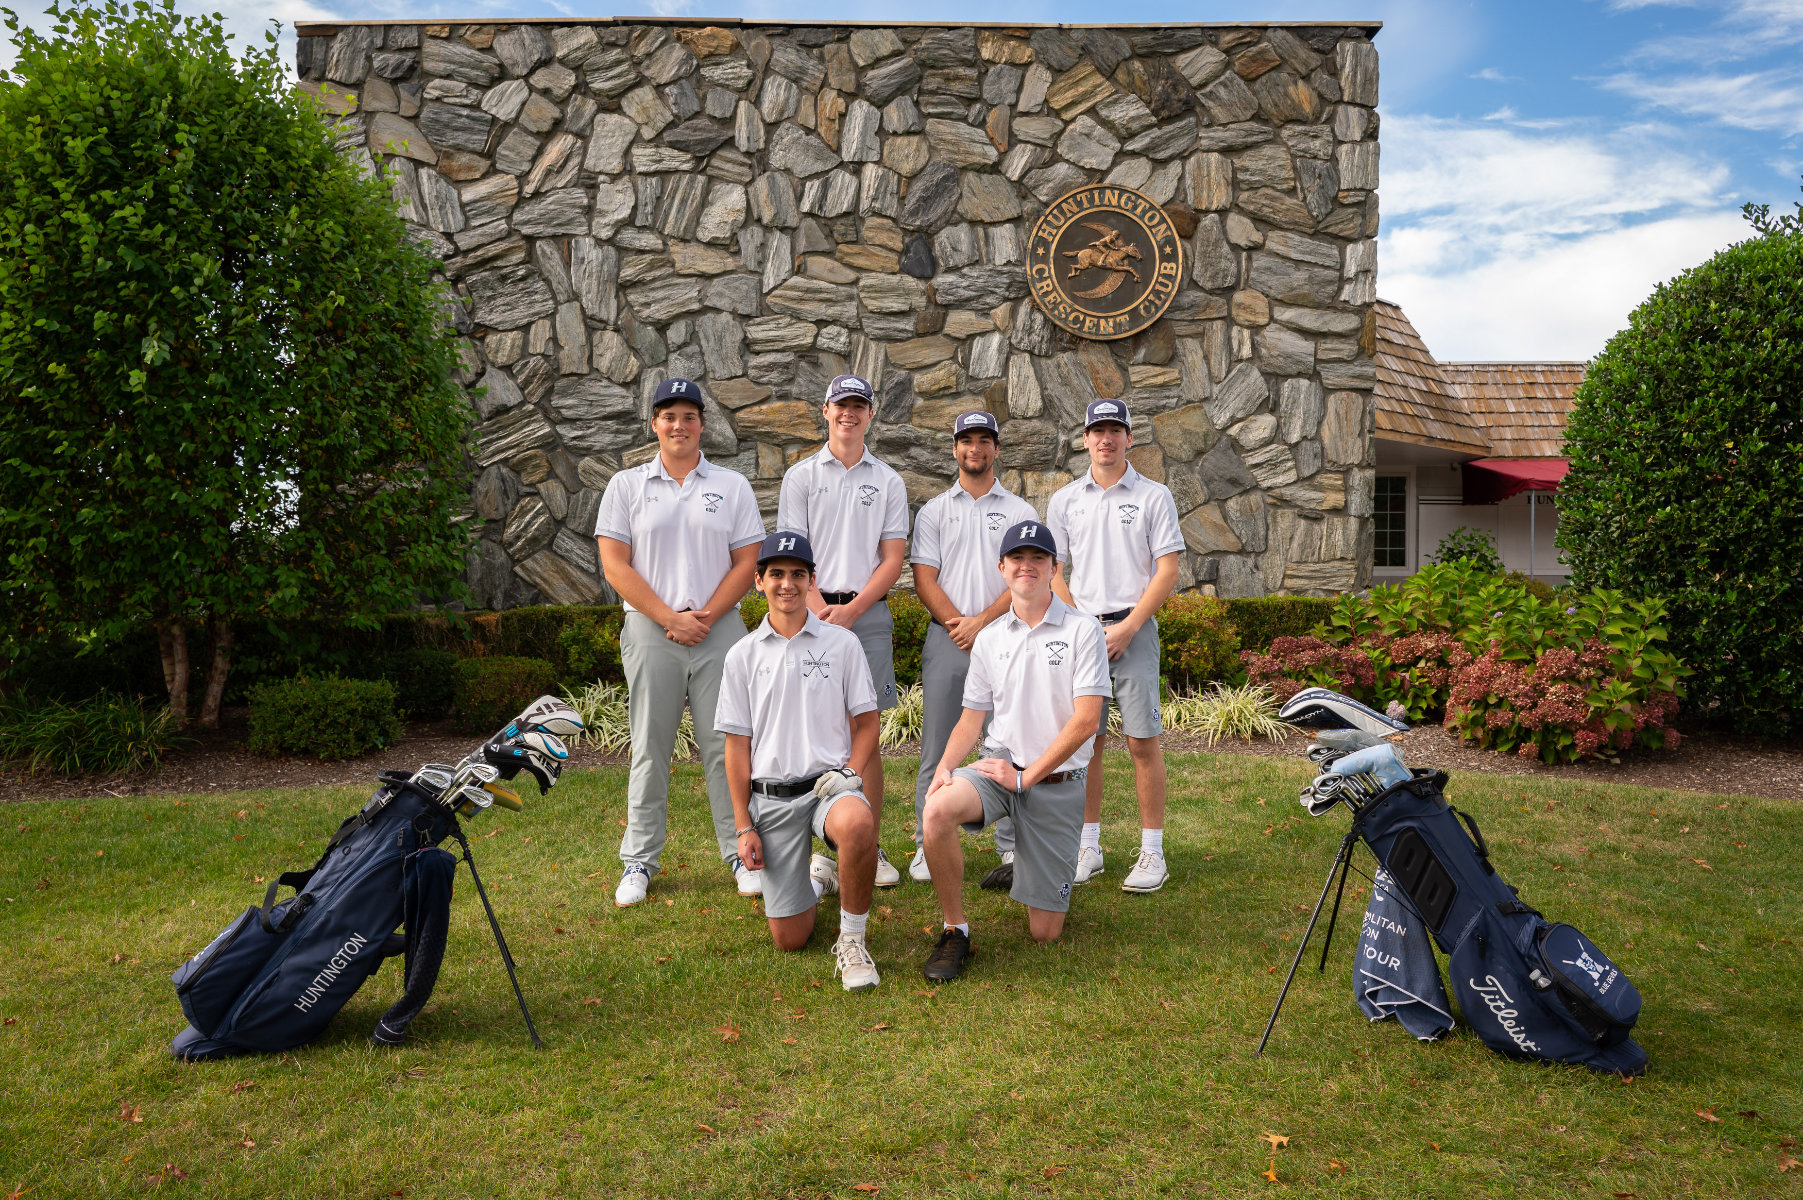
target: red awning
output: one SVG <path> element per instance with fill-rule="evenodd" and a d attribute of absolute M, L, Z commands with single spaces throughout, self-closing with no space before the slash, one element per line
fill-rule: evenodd
<path fill-rule="evenodd" d="M 1496 459 L 1479 459 L 1463 463 L 1463 501 L 1465 505 L 1494 504 L 1524 491 L 1556 491 L 1569 468 L 1569 462 L 1564 457 L 1514 460 Z"/>

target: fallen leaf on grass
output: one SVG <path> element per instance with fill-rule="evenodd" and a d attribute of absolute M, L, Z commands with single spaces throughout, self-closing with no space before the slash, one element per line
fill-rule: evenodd
<path fill-rule="evenodd" d="M 1611 1193 L 1613 1200 L 1639 1200 L 1637 1194 L 1632 1192 L 1616 1192 L 1618 1193 Z"/>
<path fill-rule="evenodd" d="M 1328 1166 L 1330 1169 L 1343 1174 L 1347 1169 L 1344 1163 L 1336 1159 L 1329 1159 Z"/>
<path fill-rule="evenodd" d="M 35 1189 L 20 1186 L 8 1193 L 6 1200 L 18 1200 L 26 1194 Z M 21 825 L 21 829 L 25 828 Z"/>
<path fill-rule="evenodd" d="M 128 1123 L 142 1123 L 143 1119 L 140 1113 L 138 1105 L 122 1099 L 120 1103 L 119 1120 Z"/>
<path fill-rule="evenodd" d="M 600 876 L 605 872 L 601 871 L 598 871 L 587 874 L 584 878 L 592 879 Z"/>
<path fill-rule="evenodd" d="M 1738 1110 L 1736 1115 L 1748 1120 L 1756 1120 L 1759 1115 L 1757 1110 Z"/>
<path fill-rule="evenodd" d="M 798 1044 L 796 1039 L 792 1037 L 781 1039 L 782 1044 L 788 1045 L 792 1046 Z"/>
<path fill-rule="evenodd" d="M 258 1144 L 247 1135 L 237 1144 L 241 1147 L 247 1149 L 254 1148 Z"/>
<path fill-rule="evenodd" d="M 1267 967 L 1266 974 L 1274 974 L 1278 968 L 1275 964 Z"/>
<path fill-rule="evenodd" d="M 710 1134 L 715 1134 L 718 1132 L 711 1126 L 702 1122 L 697 1122 L 697 1128 Z"/>
<path fill-rule="evenodd" d="M 866 1182 L 854 1185 L 853 1190 L 861 1193 L 874 1195 L 882 1190 L 880 1185 L 873 1183 Z"/>
<path fill-rule="evenodd" d="M 1430 1141 L 1429 1144 L 1432 1149 L 1436 1151 L 1440 1151 L 1441 1147 L 1439 1143 Z"/>
<path fill-rule="evenodd" d="M 887 1022 L 878 1022 L 877 1024 L 863 1029 L 864 1032 L 873 1032 L 887 1030 L 891 1027 Z"/>
<path fill-rule="evenodd" d="M 1266 1171 L 1261 1174 L 1263 1178 L 1270 1182 L 1274 1183 L 1278 1182 L 1278 1177 L 1275 1171 L 1275 1166 L 1274 1159 L 1272 1159 Z"/>
<path fill-rule="evenodd" d="M 11 1017 L 0 1019 L 0 1025 L 7 1026 L 11 1026 L 17 1024 L 17 1018 Z"/>
<path fill-rule="evenodd" d="M 1781 1155 L 1777 1163 L 1777 1168 L 1782 1173 L 1789 1172 L 1803 1165 L 1795 1158 L 1788 1155 Z"/>
<path fill-rule="evenodd" d="M 878 911 L 881 916 L 885 918 L 893 916 L 893 909 L 888 905 L 879 906 Z"/>
<path fill-rule="evenodd" d="M 1018 1101 L 1024 1099 L 1024 1093 L 1017 1091 L 1011 1091 L 1009 1094 L 1010 1099 Z"/>
<path fill-rule="evenodd" d="M 1713 1107 L 1699 1110 L 1694 1114 L 1708 1122 L 1720 1123 L 1721 1119 L 1715 1115 Z"/>
<path fill-rule="evenodd" d="M 186 1172 L 176 1166 L 171 1162 L 165 1162 L 161 1174 L 161 1178 L 184 1180 L 188 1177 Z M 159 1178 L 153 1174 L 152 1178 Z"/>
<path fill-rule="evenodd" d="M 1287 1147 L 1290 1137 L 1283 1135 L 1278 1135 L 1267 1131 L 1259 1135 L 1259 1140 L 1266 1141 L 1274 1149 Z"/>
<path fill-rule="evenodd" d="M 1056 1177 L 1064 1173 L 1065 1168 L 1061 1166 L 1050 1166 L 1043 1169 L 1041 1173 L 1044 1178 L 1051 1179 Z"/>
<path fill-rule="evenodd" d="M 1158 1002 L 1162 1008 L 1168 1011 L 1175 1007 L 1175 1002 L 1168 1000 L 1159 1000 Z"/>
<path fill-rule="evenodd" d="M 1704 860 L 1697 858 L 1692 858 L 1691 861 L 1704 869 L 1712 870 L 1713 868 Z"/>
<path fill-rule="evenodd" d="M 721 1035 L 722 1042 L 737 1042 L 740 1038 L 741 1032 L 735 1021 L 730 1019 L 725 1025 L 714 1027 L 714 1031 Z"/>
<path fill-rule="evenodd" d="M 665 902 L 666 906 L 674 906 L 674 899 L 666 899 Z"/>
<path fill-rule="evenodd" d="M 668 955 L 657 957 L 654 961 L 654 965 L 661 965 L 669 962 L 672 956 Z"/>
<path fill-rule="evenodd" d="M 245 1079 L 224 1088 L 226 1094 L 235 1094 L 256 1088 L 258 1085 L 250 1079 Z"/>

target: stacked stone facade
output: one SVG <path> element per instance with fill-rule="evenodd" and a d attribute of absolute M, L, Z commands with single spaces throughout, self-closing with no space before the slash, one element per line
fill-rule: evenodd
<path fill-rule="evenodd" d="M 880 395 L 870 446 L 903 475 L 915 506 L 952 482 L 948 429 L 958 411 L 986 407 L 1001 420 L 1003 483 L 1039 507 L 1086 465 L 1078 428 L 1087 402 L 1121 397 L 1136 418 L 1133 463 L 1174 491 L 1186 541 L 1180 584 L 1227 596 L 1344 591 L 1369 583 L 1377 153 L 1375 26 L 955 27 L 606 20 L 568 23 L 300 25 L 297 56 L 301 86 L 342 117 L 345 148 L 388 172 L 413 234 L 443 260 L 465 346 L 462 382 L 477 413 L 472 516 L 484 530 L 469 575 L 480 605 L 606 601 L 591 530 L 602 490 L 614 471 L 650 458 L 649 397 L 663 378 L 687 375 L 707 388 L 706 453 L 750 478 L 769 522 L 784 469 L 825 436 L 819 405 L 827 379 L 846 370 L 868 377 Z M 1185 240 L 1184 285 L 1161 321 L 1131 339 L 1089 342 L 1059 330 L 1027 300 L 1026 235 L 1046 206 L 1075 187 L 1101 182 L 1132 187 L 1163 207 Z"/>

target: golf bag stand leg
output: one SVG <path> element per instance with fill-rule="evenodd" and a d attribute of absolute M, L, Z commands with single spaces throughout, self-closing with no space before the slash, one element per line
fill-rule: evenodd
<path fill-rule="evenodd" d="M 1336 873 L 1340 876 L 1342 889 L 1351 854 L 1358 837 L 1356 830 L 1351 830 L 1344 838 L 1331 866 L 1306 931 L 1290 967 L 1281 991 L 1255 1053 L 1261 1055 L 1267 1043 L 1298 968 L 1330 892 L 1334 886 Z"/>
<path fill-rule="evenodd" d="M 473 880 L 484 907 L 500 953 L 514 990 L 534 1048 L 543 1049 L 543 1044 L 536 1030 L 517 978 L 515 967 L 497 919 L 470 854 L 469 844 L 461 829 L 454 826 L 453 832 L 463 851 L 463 860 L 469 866 Z"/>

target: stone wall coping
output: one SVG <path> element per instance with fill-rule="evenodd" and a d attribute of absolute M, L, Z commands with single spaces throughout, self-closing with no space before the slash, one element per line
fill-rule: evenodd
<path fill-rule="evenodd" d="M 1383 27 L 1383 21 L 1367 20 L 1264 21 L 1251 19 L 1231 21 L 1122 23 L 943 22 L 933 21 L 759 19 L 711 17 L 625 16 L 576 18 L 556 17 L 488 17 L 462 19 L 441 17 L 378 20 L 302 21 L 294 23 L 297 36 L 330 36 L 345 28 L 424 25 L 497 25 L 598 26 L 614 24 L 792 28 L 807 27 L 840 28 L 964 28 L 1006 30 L 1061 29 L 1168 29 L 1299 28 L 1317 29 L 1333 27 L 1365 30 L 1372 37 Z"/>

